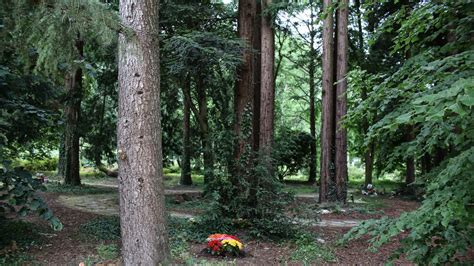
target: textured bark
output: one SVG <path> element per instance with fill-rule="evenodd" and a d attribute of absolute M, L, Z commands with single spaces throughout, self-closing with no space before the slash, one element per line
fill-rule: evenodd
<path fill-rule="evenodd" d="M 168 239 L 166 230 L 162 159 L 160 112 L 159 46 L 158 5 L 158 0 L 120 0 L 120 13 L 123 22 L 134 34 L 121 34 L 119 38 L 119 108 L 117 133 L 118 143 L 120 210 L 122 242 L 122 253 L 124 265 L 153 265 L 166 264 L 169 258 Z"/>
<path fill-rule="evenodd" d="M 322 81 L 322 110 L 321 137 L 320 180 L 319 202 L 328 202 L 329 184 L 332 178 L 334 161 L 333 154 L 334 133 L 332 129 L 334 128 L 334 98 L 333 87 L 334 79 L 333 42 L 334 28 L 333 13 L 329 12 L 332 2 L 331 0 L 323 0 L 323 9 L 326 14 L 323 23 L 323 46 L 322 69 L 323 74 Z"/>
<path fill-rule="evenodd" d="M 190 94 L 190 81 L 189 77 L 187 77 L 183 87 L 183 147 L 181 163 L 181 173 L 180 184 L 185 185 L 192 185 L 191 168 L 191 146 L 190 115 L 191 111 L 190 108 L 191 103 Z"/>
<path fill-rule="evenodd" d="M 347 182 L 348 178 L 347 159 L 347 129 L 342 125 L 342 121 L 347 112 L 347 81 L 346 77 L 348 70 L 348 0 L 339 1 L 340 6 L 337 11 L 338 20 L 337 27 L 337 65 L 336 78 L 337 82 L 336 89 L 336 121 L 335 160 L 336 168 L 335 166 L 336 200 L 340 202 L 346 202 L 347 194 Z"/>
<path fill-rule="evenodd" d="M 310 0 L 310 6 L 311 10 L 310 19 L 310 50 L 309 60 L 310 60 L 308 69 L 309 71 L 309 86 L 310 108 L 310 134 L 313 139 L 310 146 L 309 174 L 308 183 L 315 183 L 316 181 L 316 142 L 316 124 L 315 101 L 315 70 L 316 66 L 315 63 L 317 53 L 315 47 L 314 48 L 315 42 L 316 32 L 315 28 L 314 19 L 316 15 L 313 5 L 313 0 Z"/>
<path fill-rule="evenodd" d="M 250 157 L 248 162 L 242 162 L 240 161 L 244 153 L 250 153 L 254 151 L 258 148 L 259 125 L 259 109 L 258 109 L 260 98 L 259 92 L 260 82 L 260 49 L 261 45 L 260 40 L 260 18 L 258 17 L 260 4 L 252 0 L 239 0 L 238 34 L 247 46 L 243 53 L 243 62 L 238 70 L 238 79 L 235 87 L 234 102 L 234 110 L 235 114 L 234 127 L 234 131 L 236 138 L 236 143 L 234 153 L 234 159 L 237 164 L 243 163 L 242 167 L 248 167 L 244 165 L 252 162 Z M 240 165 L 234 165 L 234 175 L 239 175 L 241 171 Z"/>
<path fill-rule="evenodd" d="M 79 124 L 82 93 L 82 69 L 76 66 L 70 74 L 66 78 L 67 99 L 64 110 L 65 118 L 64 143 L 64 183 L 70 185 L 81 185 L 80 174 L 79 141 Z M 81 59 L 83 55 L 83 42 L 78 38 L 75 45 Z"/>
<path fill-rule="evenodd" d="M 274 92 L 275 88 L 274 79 L 274 31 L 272 27 L 272 19 L 270 15 L 262 15 L 261 40 L 262 45 L 261 58 L 261 70 L 260 113 L 260 132 L 259 147 L 261 152 L 270 157 L 273 141 L 274 116 Z M 272 0 L 262 0 L 262 11 L 271 4 Z"/>
<path fill-rule="evenodd" d="M 198 121 L 200 126 L 202 147 L 203 151 L 204 173 L 204 182 L 208 183 L 213 180 L 214 174 L 214 162 L 212 145 L 212 141 L 210 138 L 209 125 L 208 118 L 207 97 L 206 88 L 204 82 L 204 77 L 198 77 L 196 82 L 196 86 L 198 98 L 199 112 L 198 117 L 199 115 Z"/>

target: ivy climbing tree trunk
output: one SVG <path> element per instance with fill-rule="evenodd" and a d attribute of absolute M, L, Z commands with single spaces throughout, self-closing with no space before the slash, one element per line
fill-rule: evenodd
<path fill-rule="evenodd" d="M 79 140 L 79 124 L 81 104 L 82 94 L 82 69 L 75 65 L 72 72 L 66 76 L 65 82 L 67 93 L 67 97 L 64 111 L 65 119 L 64 142 L 64 160 L 63 165 L 64 183 L 70 185 L 81 185 L 80 174 Z M 84 44 L 79 35 L 76 41 L 75 46 L 81 59 L 83 56 L 83 48 Z"/>
<path fill-rule="evenodd" d="M 247 47 L 243 52 L 243 63 L 239 66 L 237 75 L 238 77 L 235 88 L 234 95 L 234 132 L 236 139 L 234 151 L 234 164 L 232 168 L 234 176 L 242 175 L 245 169 L 250 169 L 252 166 L 253 157 L 252 153 L 258 149 L 259 127 L 259 115 L 260 89 L 260 55 L 259 53 L 261 45 L 260 40 L 260 30 L 259 5 L 258 1 L 248 0 L 239 0 L 238 35 L 244 42 Z M 244 162 L 242 156 L 247 156 Z M 233 180 L 236 186 L 238 181 Z"/>
<path fill-rule="evenodd" d="M 180 184 L 185 185 L 192 185 L 191 168 L 191 145 L 190 116 L 191 112 L 190 107 L 191 103 L 190 94 L 190 86 L 191 86 L 189 77 L 187 77 L 184 84 L 183 89 L 183 146 L 181 166 L 181 175 Z"/>
<path fill-rule="evenodd" d="M 120 211 L 122 242 L 122 253 L 124 265 L 158 265 L 167 263 L 169 256 L 168 240 L 166 228 L 163 176 L 160 112 L 160 92 L 159 49 L 158 0 L 139 1 L 135 0 L 120 0 L 120 14 L 123 22 L 128 28 L 130 32 L 120 34 L 119 39 L 119 107 L 117 132 L 118 144 Z"/>

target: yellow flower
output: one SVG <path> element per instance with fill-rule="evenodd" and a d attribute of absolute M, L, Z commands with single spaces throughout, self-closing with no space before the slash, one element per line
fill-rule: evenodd
<path fill-rule="evenodd" d="M 243 244 L 236 240 L 232 239 L 225 239 L 220 242 L 224 245 L 227 244 L 232 246 L 234 247 L 238 247 L 240 251 L 241 250 L 243 249 Z"/>

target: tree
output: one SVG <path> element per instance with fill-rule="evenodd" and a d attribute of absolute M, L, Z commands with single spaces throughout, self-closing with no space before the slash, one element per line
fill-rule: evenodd
<path fill-rule="evenodd" d="M 16 33 L 23 38 L 19 49 L 24 56 L 24 60 L 34 72 L 43 74 L 58 84 L 62 83 L 65 89 L 64 106 L 64 141 L 61 145 L 60 152 L 64 157 L 59 160 L 58 173 L 63 175 L 66 184 L 80 185 L 79 139 L 80 139 L 79 123 L 83 90 L 82 81 L 84 76 L 88 73 L 87 68 L 86 47 L 93 42 L 97 42 L 97 49 L 105 47 L 116 39 L 116 32 L 120 27 L 116 13 L 110 9 L 110 4 L 94 0 L 66 0 L 59 1 L 15 1 L 15 12 L 17 12 Z M 35 57 L 28 56 L 31 50 L 35 51 Z M 28 14 L 28 20 L 23 14 Z M 63 23 L 66 19 L 70 23 Z"/>
<path fill-rule="evenodd" d="M 272 151 L 273 141 L 274 119 L 275 84 L 274 83 L 274 59 L 275 55 L 274 42 L 274 32 L 272 24 L 273 18 L 272 20 L 273 15 L 266 9 L 271 5 L 272 1 L 270 0 L 262 0 L 262 9 L 267 12 L 261 15 L 261 76 L 260 99 L 260 124 L 259 128 L 260 132 L 259 143 L 259 152 L 266 156 L 270 156 Z M 273 172 L 273 170 L 268 168 L 269 172 Z M 268 167 L 272 167 L 269 163 Z"/>
<path fill-rule="evenodd" d="M 321 158 L 320 191 L 319 202 L 334 201 L 345 202 L 347 194 L 347 134 L 345 129 L 342 124 L 342 119 L 346 113 L 347 102 L 346 97 L 346 93 L 347 83 L 346 79 L 347 69 L 347 31 L 348 1 L 344 0 L 338 2 L 336 15 L 337 19 L 336 28 L 338 32 L 334 33 L 334 20 L 332 11 L 334 7 L 331 0 L 323 1 L 323 8 L 325 15 L 323 26 L 323 72 L 322 115 L 321 138 Z"/>
<path fill-rule="evenodd" d="M 168 239 L 166 229 L 162 158 L 160 114 L 160 99 L 159 44 L 158 40 L 159 30 L 158 12 L 159 8 L 158 0 L 142 1 L 120 0 L 120 16 L 130 32 L 120 34 L 119 41 L 119 112 L 117 133 L 119 165 L 120 213 L 124 265 L 156 265 L 167 262 L 169 256 Z"/>
<path fill-rule="evenodd" d="M 260 99 L 260 72 L 261 60 L 260 55 L 261 45 L 260 26 L 261 4 L 259 1 L 245 0 L 240 0 L 238 10 L 239 15 L 238 22 L 238 37 L 247 45 L 243 51 L 243 61 L 238 69 L 237 76 L 237 80 L 234 93 L 234 133 L 236 138 L 236 142 L 234 150 L 234 156 L 236 163 L 233 167 L 233 175 L 242 175 L 245 169 L 252 166 L 253 155 L 252 154 L 258 150 L 259 137 Z M 236 186 L 239 182 L 234 182 Z M 246 157 L 245 160 L 241 157 Z"/>
<path fill-rule="evenodd" d="M 80 174 L 79 141 L 79 129 L 78 129 L 81 110 L 82 88 L 82 81 L 83 77 L 81 68 L 75 65 L 72 70 L 67 75 L 65 79 L 65 85 L 67 96 L 64 109 L 65 122 L 64 137 L 64 158 L 63 165 L 64 183 L 70 185 L 81 185 Z M 84 43 L 80 36 L 78 36 L 75 42 L 75 47 L 79 56 L 78 60 L 83 60 L 83 52 Z"/>
<path fill-rule="evenodd" d="M 191 131 L 191 123 L 190 119 L 191 111 L 191 104 L 190 90 L 191 85 L 190 78 L 186 77 L 182 88 L 183 92 L 183 142 L 181 166 L 181 173 L 180 184 L 185 185 L 192 185 L 191 170 Z"/>

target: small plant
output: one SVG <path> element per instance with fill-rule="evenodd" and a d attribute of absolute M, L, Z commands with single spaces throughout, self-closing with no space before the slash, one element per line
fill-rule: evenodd
<path fill-rule="evenodd" d="M 115 240 L 120 238 L 120 222 L 119 218 L 115 216 L 105 217 L 95 219 L 88 222 L 82 225 L 80 229 L 81 233 L 85 234 L 98 240 Z"/>
<path fill-rule="evenodd" d="M 333 252 L 330 248 L 319 243 L 316 240 L 312 235 L 306 234 L 301 234 L 296 238 L 295 242 L 296 248 L 291 255 L 290 259 L 293 261 L 303 262 L 304 264 L 308 263 L 317 262 L 336 262 L 336 258 Z"/>
<path fill-rule="evenodd" d="M 212 255 L 225 256 L 243 256 L 244 254 L 243 250 L 244 246 L 238 238 L 234 236 L 225 234 L 212 234 L 207 239 L 207 243 L 206 252 Z"/>
<path fill-rule="evenodd" d="M 116 244 L 100 244 L 96 249 L 99 257 L 104 260 L 109 260 L 117 258 L 119 254 L 119 252 L 118 248 Z"/>

